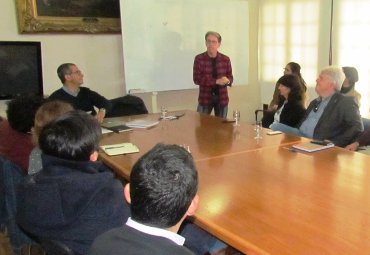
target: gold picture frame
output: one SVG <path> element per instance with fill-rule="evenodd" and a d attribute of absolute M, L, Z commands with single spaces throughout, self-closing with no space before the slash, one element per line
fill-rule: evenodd
<path fill-rule="evenodd" d="M 50 33 L 54 32 L 87 33 L 119 33 L 121 30 L 121 26 L 119 14 L 119 0 L 17 0 L 17 9 L 19 29 L 19 33 Z"/>

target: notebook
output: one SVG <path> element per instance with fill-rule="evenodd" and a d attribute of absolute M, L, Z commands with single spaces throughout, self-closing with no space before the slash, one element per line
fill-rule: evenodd
<path fill-rule="evenodd" d="M 148 128 L 156 125 L 160 122 L 157 120 L 153 120 L 139 119 L 135 119 L 137 120 L 133 120 L 126 123 L 127 126 L 131 128 Z"/>
<path fill-rule="evenodd" d="M 313 152 L 322 150 L 334 147 L 334 145 L 333 143 L 319 144 L 311 142 L 305 142 L 307 143 L 296 144 L 292 146 L 292 148 L 308 152 Z"/>
<path fill-rule="evenodd" d="M 108 155 L 111 156 L 124 154 L 135 153 L 139 152 L 139 150 L 137 146 L 131 143 L 118 143 L 120 144 L 115 144 L 100 146 L 103 151 Z"/>

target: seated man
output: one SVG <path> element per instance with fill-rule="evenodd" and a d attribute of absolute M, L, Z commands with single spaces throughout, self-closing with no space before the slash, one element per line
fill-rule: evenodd
<path fill-rule="evenodd" d="M 31 129 L 33 127 L 35 114 L 38 109 L 44 101 L 43 97 L 35 96 L 21 96 L 10 101 L 6 110 L 7 118 L 0 121 L 0 155 L 18 165 L 27 173 L 29 158 L 29 156 L 34 146 L 32 142 Z"/>
<path fill-rule="evenodd" d="M 105 116 L 106 112 L 110 110 L 112 104 L 104 97 L 86 87 L 80 87 L 83 83 L 83 79 L 84 75 L 82 73 L 75 64 L 71 63 L 64 63 L 58 67 L 57 72 L 58 76 L 64 86 L 51 94 L 50 97 L 52 99 L 56 99 L 68 102 L 76 109 L 86 111 L 84 112 L 89 112 L 97 118 L 99 122 L 102 122 Z M 99 109 L 97 113 L 94 108 L 95 107 Z"/>
<path fill-rule="evenodd" d="M 43 104 L 37 111 L 35 115 L 34 124 L 32 131 L 32 138 L 35 148 L 31 151 L 29 159 L 28 174 L 30 175 L 34 174 L 38 172 L 42 169 L 41 156 L 41 151 L 38 145 L 38 138 L 39 134 L 44 126 L 49 123 L 53 120 L 69 111 L 74 110 L 72 106 L 68 103 L 63 101 L 57 100 L 51 100 L 53 101 L 48 101 Z"/>
<path fill-rule="evenodd" d="M 125 225 L 107 232 L 95 239 L 89 254 L 94 255 L 133 254 L 167 255 L 194 254 L 189 250 L 182 246 L 185 240 L 180 236 L 177 233 L 181 224 L 186 217 L 194 214 L 198 205 L 198 197 L 197 193 L 198 183 L 198 175 L 191 155 L 182 147 L 175 145 L 168 145 L 158 144 L 137 161 L 132 170 L 130 177 L 130 183 L 126 185 L 124 191 L 126 199 L 131 205 L 131 218 L 129 218 Z"/>
<path fill-rule="evenodd" d="M 341 68 L 330 66 L 322 70 L 316 81 L 316 91 L 319 97 L 312 101 L 308 107 L 304 118 L 297 128 L 293 128 L 280 123 L 275 123 L 270 126 L 271 129 L 319 140 L 330 140 L 337 146 L 344 147 L 353 142 L 358 135 L 363 131 L 363 126 L 357 103 L 355 102 L 354 98 L 345 96 L 339 92 L 345 77 Z"/>
<path fill-rule="evenodd" d="M 88 114 L 81 111 L 70 111 L 52 121 L 43 127 L 38 138 L 39 146 L 42 152 L 42 170 L 32 176 L 28 176 L 24 182 L 19 185 L 18 193 L 17 222 L 24 230 L 39 240 L 56 240 L 62 242 L 73 250 L 75 254 L 82 255 L 87 253 L 95 237 L 108 230 L 123 225 L 129 215 L 129 206 L 124 200 L 122 192 L 123 188 L 122 184 L 106 166 L 96 161 L 101 131 L 98 121 Z"/>

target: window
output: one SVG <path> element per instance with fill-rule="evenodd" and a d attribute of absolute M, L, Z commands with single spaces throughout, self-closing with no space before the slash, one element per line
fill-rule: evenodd
<path fill-rule="evenodd" d="M 366 0 L 359 0 L 355 1 L 347 0 L 336 0 L 334 7 L 338 7 L 336 18 L 334 39 L 336 39 L 337 49 L 333 54 L 337 54 L 337 63 L 341 66 L 353 66 L 358 70 L 359 76 L 359 80 L 356 84 L 356 89 L 361 95 L 360 111 L 363 116 L 369 117 L 369 110 L 370 104 L 369 100 L 370 96 L 370 65 L 369 61 L 370 55 L 370 37 L 367 32 L 370 26 L 370 17 L 369 13 L 370 7 L 370 1 Z"/>
<path fill-rule="evenodd" d="M 260 55 L 260 77 L 262 101 L 267 102 L 271 100 L 273 88 L 276 81 L 282 74 L 282 70 L 286 63 L 293 61 L 299 63 L 302 68 L 302 75 L 309 87 L 314 87 L 317 74 L 321 68 L 329 64 L 330 27 L 331 17 L 331 1 L 307 0 L 266 0 L 260 2 L 261 15 L 260 20 L 260 41 L 259 45 Z M 356 85 L 356 90 L 362 95 L 360 111 L 363 116 L 370 117 L 369 109 L 370 105 L 370 56 L 370 36 L 366 36 L 370 25 L 370 0 L 334 0 L 333 11 L 333 27 L 332 46 L 333 64 L 340 66 L 354 66 L 359 72 L 359 81 Z M 311 88 L 310 99 L 316 96 L 315 91 Z"/>
<path fill-rule="evenodd" d="M 270 82 L 274 83 L 283 73 L 283 69 L 287 63 L 292 61 L 300 64 L 302 68 L 302 74 L 304 78 L 309 85 L 315 84 L 315 80 L 317 75 L 317 66 L 319 26 L 319 0 L 286 1 L 271 0 L 269 1 L 261 1 L 260 39 L 260 64 L 261 68 L 260 77 L 263 82 Z"/>

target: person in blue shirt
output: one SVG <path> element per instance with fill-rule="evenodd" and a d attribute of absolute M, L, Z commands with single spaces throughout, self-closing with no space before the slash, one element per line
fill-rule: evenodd
<path fill-rule="evenodd" d="M 319 97 L 310 102 L 303 119 L 297 128 L 290 127 L 281 123 L 274 123 L 269 127 L 273 130 L 276 130 L 295 135 L 307 137 L 312 139 L 323 140 L 328 140 L 332 142 L 337 146 L 344 147 L 353 142 L 363 130 L 363 125 L 359 111 L 358 105 L 353 97 L 347 97 L 340 93 L 341 87 L 345 78 L 342 68 L 333 66 L 328 66 L 321 71 L 316 81 L 316 85 L 315 89 Z"/>

